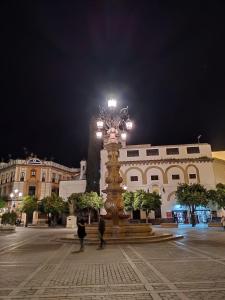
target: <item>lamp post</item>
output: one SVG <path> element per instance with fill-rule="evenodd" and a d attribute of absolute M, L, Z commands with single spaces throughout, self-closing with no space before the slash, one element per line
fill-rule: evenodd
<path fill-rule="evenodd" d="M 108 160 L 106 166 L 108 173 L 105 181 L 107 185 L 106 189 L 104 191 L 107 195 L 105 203 L 105 208 L 107 213 L 105 217 L 107 219 L 111 219 L 114 226 L 118 226 L 122 220 L 129 218 L 124 212 L 124 206 L 122 198 L 122 194 L 124 190 L 121 186 L 123 180 L 119 172 L 121 164 L 118 159 L 119 157 L 119 150 L 121 147 L 121 140 L 126 140 L 128 131 L 131 130 L 133 125 L 129 117 L 128 111 L 128 107 L 120 109 L 117 109 L 117 101 L 114 99 L 108 99 L 108 108 L 102 107 L 100 109 L 99 116 L 97 120 L 97 127 L 96 138 L 103 138 L 104 146 L 107 151 L 108 156 Z"/>
<path fill-rule="evenodd" d="M 15 189 L 14 192 L 10 193 L 10 197 L 12 202 L 11 205 L 11 211 L 13 211 L 13 210 L 16 206 L 16 202 L 19 201 L 21 201 L 22 196 L 23 196 L 22 192 L 18 192 L 20 191 L 17 189 Z"/>

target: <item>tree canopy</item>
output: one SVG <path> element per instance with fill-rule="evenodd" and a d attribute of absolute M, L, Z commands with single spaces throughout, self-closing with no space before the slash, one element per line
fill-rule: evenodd
<path fill-rule="evenodd" d="M 161 202 L 161 197 L 158 193 L 154 192 L 147 192 L 143 190 L 137 190 L 134 194 L 134 209 L 140 209 L 146 212 L 146 223 L 148 220 L 149 212 L 154 211 L 160 207 L 162 203 Z"/>
<path fill-rule="evenodd" d="M 37 208 L 37 199 L 35 197 L 31 196 L 26 196 L 22 198 L 22 201 L 19 207 L 19 209 L 20 211 L 25 213 L 29 215 L 31 215 Z"/>
<path fill-rule="evenodd" d="M 0 209 L 5 207 L 7 202 L 7 199 L 4 197 L 0 197 Z"/>
<path fill-rule="evenodd" d="M 124 205 L 125 210 L 128 211 L 132 211 L 134 208 L 134 192 L 128 191 L 127 191 L 122 194 Z"/>
<path fill-rule="evenodd" d="M 177 203 L 181 204 L 182 205 L 188 206 L 192 214 L 195 211 L 197 206 L 207 206 L 209 201 L 208 200 L 208 196 L 207 191 L 204 187 L 203 185 L 199 184 L 198 183 L 189 185 L 185 183 L 178 185 L 176 193 Z"/>
<path fill-rule="evenodd" d="M 87 192 L 83 194 L 82 194 L 80 198 L 78 204 L 79 202 L 79 209 L 87 209 L 88 211 L 89 223 L 90 225 L 90 221 L 91 211 L 92 209 L 97 210 L 99 210 L 102 206 L 103 208 L 103 200 L 101 196 L 100 196 L 95 192 Z"/>
<path fill-rule="evenodd" d="M 41 200 L 42 202 L 43 208 L 45 213 L 51 213 L 52 215 L 56 215 L 56 214 L 64 212 L 66 208 L 66 205 L 62 198 L 57 195 L 58 194 L 52 193 L 52 195 L 46 197 Z"/>
<path fill-rule="evenodd" d="M 219 208 L 221 208 L 225 209 L 225 184 L 220 183 L 216 185 L 216 190 L 209 190 L 208 193 L 208 197 L 213 203 L 218 205 Z"/>

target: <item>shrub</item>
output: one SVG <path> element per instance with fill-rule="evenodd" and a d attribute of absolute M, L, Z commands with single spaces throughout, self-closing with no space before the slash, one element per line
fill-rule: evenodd
<path fill-rule="evenodd" d="M 6 212 L 8 213 L 4 213 L 2 216 L 2 224 L 6 224 L 15 225 L 16 220 L 17 216 L 15 212 Z"/>

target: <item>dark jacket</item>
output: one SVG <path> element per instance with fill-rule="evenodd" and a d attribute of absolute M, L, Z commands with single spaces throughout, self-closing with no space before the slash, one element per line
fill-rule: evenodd
<path fill-rule="evenodd" d="M 99 233 L 102 235 L 104 234 L 105 230 L 105 223 L 104 219 L 100 219 L 98 226 Z"/>
<path fill-rule="evenodd" d="M 81 239 L 85 237 L 86 235 L 85 227 L 85 223 L 84 220 L 80 220 L 82 221 L 78 221 L 77 225 L 78 227 L 77 233 L 79 238 L 81 238 Z"/>

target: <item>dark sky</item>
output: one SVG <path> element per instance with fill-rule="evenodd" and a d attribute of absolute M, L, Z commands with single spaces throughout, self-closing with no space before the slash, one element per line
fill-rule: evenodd
<path fill-rule="evenodd" d="M 1 1 L 0 13 L 1 25 L 1 35 L 0 66 L 1 80 L 0 97 L 1 101 L 0 112 L 0 156 L 6 159 L 10 153 L 14 158 L 22 155 L 24 147 L 41 157 L 54 157 L 56 161 L 71 166 L 79 167 L 79 161 L 87 156 L 89 119 L 96 111 L 99 105 L 105 103 L 108 94 L 113 93 L 121 104 L 130 108 L 130 114 L 136 125 L 128 141 L 133 144 L 150 143 L 154 145 L 167 144 L 190 143 L 196 142 L 198 134 L 202 134 L 201 141 L 211 143 L 214 150 L 225 150 L 225 1 L 122 1 L 116 0 L 92 1 L 24 1 L 19 1 Z"/>

